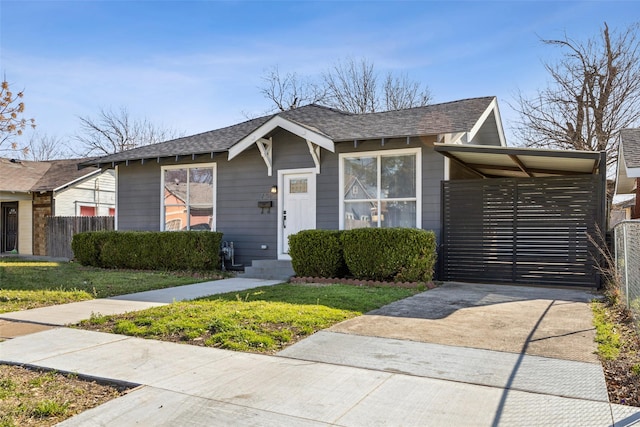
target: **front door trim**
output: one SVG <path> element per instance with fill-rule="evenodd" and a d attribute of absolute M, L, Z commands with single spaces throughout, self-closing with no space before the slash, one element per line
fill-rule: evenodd
<path fill-rule="evenodd" d="M 283 216 L 285 175 L 289 175 L 308 174 L 310 178 L 310 183 L 309 187 L 310 191 L 313 191 L 312 197 L 315 205 L 316 195 L 316 168 L 302 168 L 300 169 L 288 169 L 278 170 L 278 187 L 277 232 L 278 236 L 277 241 L 277 252 L 279 260 L 291 260 L 291 258 L 288 254 L 283 253 L 284 245 L 283 238 L 284 234 L 283 221 Z M 312 209 L 313 223 L 316 224 L 316 208 Z"/>

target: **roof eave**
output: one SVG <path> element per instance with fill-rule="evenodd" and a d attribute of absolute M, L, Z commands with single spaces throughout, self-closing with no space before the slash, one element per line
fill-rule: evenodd
<path fill-rule="evenodd" d="M 284 129 L 298 136 L 332 152 L 335 152 L 335 148 L 334 141 L 326 135 L 320 133 L 303 125 L 279 116 L 274 116 L 262 125 L 230 147 L 228 151 L 228 160 L 232 159 L 250 147 L 275 129 L 280 128 Z"/>

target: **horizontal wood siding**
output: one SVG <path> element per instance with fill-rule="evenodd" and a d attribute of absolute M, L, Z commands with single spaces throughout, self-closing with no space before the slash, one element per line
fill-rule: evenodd
<path fill-rule="evenodd" d="M 588 236 L 596 236 L 596 226 L 599 222 L 601 196 L 599 176 L 566 177 L 446 181 L 442 183 L 444 232 L 441 255 L 443 259 L 443 279 L 474 282 L 491 282 L 556 285 L 598 286 L 598 279 L 594 258 L 595 252 Z"/>
<path fill-rule="evenodd" d="M 161 177 L 161 164 L 154 161 L 148 161 L 143 164 L 139 162 L 118 166 L 117 175 L 117 230 L 156 231 L 160 230 Z"/>
<path fill-rule="evenodd" d="M 218 181 L 217 186 L 217 231 L 223 232 L 223 241 L 234 242 L 235 254 L 235 260 L 236 264 L 250 265 L 253 260 L 277 258 L 277 196 L 270 193 L 270 189 L 273 185 L 277 185 L 277 174 L 274 169 L 272 176 L 268 176 L 266 166 L 256 146 L 252 146 L 230 162 L 226 161 L 226 153 L 216 159 Z M 273 206 L 270 210 L 257 208 L 260 200 L 272 200 Z M 268 249 L 260 249 L 263 244 L 267 245 Z"/>
<path fill-rule="evenodd" d="M 80 206 L 90 206 L 95 207 L 97 216 L 109 216 L 109 208 L 115 208 L 115 174 L 113 170 L 108 170 L 103 173 L 94 176 L 55 193 L 54 197 L 55 201 L 55 216 L 73 216 L 80 215 Z"/>

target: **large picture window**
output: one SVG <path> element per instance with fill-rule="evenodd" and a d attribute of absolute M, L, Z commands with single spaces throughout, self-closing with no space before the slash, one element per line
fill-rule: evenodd
<path fill-rule="evenodd" d="M 215 164 L 199 164 L 195 165 L 166 167 L 162 169 L 163 204 L 162 209 L 164 229 L 168 231 L 185 230 L 215 230 Z"/>
<path fill-rule="evenodd" d="M 402 227 L 419 228 L 421 219 L 420 210 L 421 174 L 420 161 L 420 149 L 409 149 L 405 150 L 392 150 L 376 152 L 346 153 L 340 155 L 341 219 L 341 228 L 345 230 L 366 227 Z"/>

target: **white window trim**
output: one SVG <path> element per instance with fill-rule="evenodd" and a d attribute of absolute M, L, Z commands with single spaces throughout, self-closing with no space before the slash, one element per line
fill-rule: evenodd
<path fill-rule="evenodd" d="M 76 202 L 76 216 L 82 216 L 81 213 L 83 207 L 89 208 L 93 208 L 94 210 L 94 216 L 98 215 L 98 208 L 96 203 L 86 202 Z"/>
<path fill-rule="evenodd" d="M 213 168 L 213 216 L 212 229 L 209 231 L 217 231 L 217 171 L 216 162 L 211 163 L 203 163 L 187 164 L 164 166 L 161 167 L 161 186 L 160 191 L 161 195 L 160 200 L 160 230 L 165 232 L 165 206 L 164 202 L 165 172 L 167 170 L 185 169 L 206 168 Z"/>
<path fill-rule="evenodd" d="M 413 154 L 416 156 L 416 211 L 416 228 L 422 229 L 422 220 L 421 216 L 422 212 L 422 152 L 421 148 L 409 148 L 407 149 L 399 149 L 341 153 L 339 155 L 339 229 L 344 231 L 344 207 L 345 203 L 344 194 L 344 160 L 348 158 L 367 157 L 379 157 Z"/>

